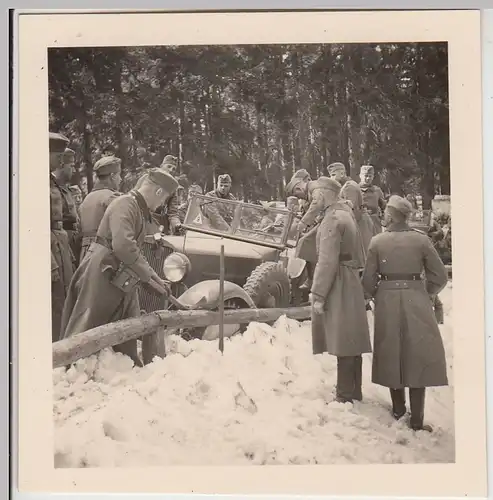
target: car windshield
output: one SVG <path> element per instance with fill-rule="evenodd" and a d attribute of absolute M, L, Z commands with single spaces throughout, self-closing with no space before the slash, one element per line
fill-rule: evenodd
<path fill-rule="evenodd" d="M 286 209 L 258 205 L 196 194 L 190 201 L 184 222 L 184 226 L 189 229 L 227 238 L 239 240 L 276 248 L 282 248 L 296 245 L 296 232 L 294 228 L 293 214 Z"/>

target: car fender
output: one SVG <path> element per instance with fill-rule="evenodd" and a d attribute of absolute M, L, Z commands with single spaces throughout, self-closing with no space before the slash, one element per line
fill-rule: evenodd
<path fill-rule="evenodd" d="M 179 301 L 185 305 L 199 308 L 212 310 L 219 306 L 219 288 L 220 283 L 219 280 L 207 280 L 198 283 L 188 289 L 179 297 Z M 224 299 L 227 300 L 238 298 L 242 300 L 251 308 L 256 308 L 255 304 L 246 291 L 238 285 L 228 281 L 224 281 Z"/>

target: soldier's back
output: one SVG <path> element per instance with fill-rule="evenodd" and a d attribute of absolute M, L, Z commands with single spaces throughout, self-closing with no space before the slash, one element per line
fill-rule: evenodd
<path fill-rule="evenodd" d="M 379 234 L 373 237 L 371 245 L 378 255 L 379 271 L 385 274 L 401 273 L 406 274 L 415 274 L 420 273 L 423 269 L 423 260 L 430 245 L 429 240 L 427 236 L 419 232 L 409 228 L 404 230 L 390 230 Z"/>
<path fill-rule="evenodd" d="M 84 236 L 91 236 L 95 235 L 103 216 L 111 202 L 121 194 L 109 189 L 99 189 L 88 194 L 82 203 L 80 207 L 81 229 Z"/>

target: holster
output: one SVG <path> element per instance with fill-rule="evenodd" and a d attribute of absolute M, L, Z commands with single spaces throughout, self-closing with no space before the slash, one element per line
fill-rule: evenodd
<path fill-rule="evenodd" d="M 118 269 L 115 270 L 112 266 L 108 264 L 107 266 L 103 267 L 103 272 L 108 272 L 110 275 L 110 283 L 120 290 L 126 294 L 132 292 L 141 280 L 136 273 L 127 266 L 120 262 Z"/>

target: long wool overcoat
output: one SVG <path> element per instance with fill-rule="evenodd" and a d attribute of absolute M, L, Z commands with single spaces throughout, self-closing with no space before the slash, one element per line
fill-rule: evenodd
<path fill-rule="evenodd" d="M 385 232 L 374 237 L 370 245 L 363 280 L 364 289 L 368 297 L 375 297 L 374 328 L 374 345 L 372 379 L 374 383 L 391 388 L 440 386 L 447 385 L 446 361 L 442 339 L 432 307 L 430 296 L 439 293 L 447 283 L 447 275 L 446 270 L 431 242 L 427 236 L 411 229 L 405 224 L 394 224 Z M 413 281 L 391 281 L 390 277 L 403 278 L 402 274 L 424 274 L 426 279 Z M 387 275 L 387 280 L 380 280 L 382 275 Z"/>
<path fill-rule="evenodd" d="M 358 231 L 351 208 L 342 203 L 336 203 L 327 209 L 317 232 L 317 247 L 318 259 L 315 269 L 311 292 L 317 298 L 321 299 L 325 305 L 323 315 L 312 314 L 312 337 L 314 354 L 325 352 L 337 356 L 355 356 L 371 352 L 371 347 L 363 288 L 358 272 Z"/>
<path fill-rule="evenodd" d="M 65 201 L 65 192 L 58 183 L 53 174 L 50 174 L 50 204 L 51 214 L 50 218 L 52 227 L 50 236 L 51 246 L 51 268 L 52 276 L 51 295 L 52 317 L 52 342 L 59 340 L 61 328 L 62 315 L 64 304 L 69 286 L 74 272 L 74 263 L 75 259 L 71 249 L 69 237 L 67 233 L 63 228 L 63 220 Z M 56 223 L 60 227 L 55 227 Z"/>
<path fill-rule="evenodd" d="M 69 337 L 98 326 L 119 320 L 140 315 L 140 311 L 136 286 L 130 293 L 125 293 L 111 283 L 112 273 L 117 270 L 120 263 L 126 264 L 144 282 L 148 282 L 156 274 L 143 256 L 140 250 L 145 238 L 147 225 L 151 220 L 151 215 L 145 201 L 139 193 L 132 192 L 113 199 L 103 216 L 97 234 L 110 248 L 97 242 L 93 243 L 89 249 L 84 260 L 76 271 L 71 282 L 63 311 L 62 324 L 63 338 Z M 136 355 L 136 341 L 126 342 L 126 353 Z"/>
<path fill-rule="evenodd" d="M 102 182 L 98 180 L 95 184 L 91 192 L 84 199 L 80 207 L 80 215 L 82 239 L 82 245 L 80 259 L 81 263 L 91 244 L 95 239 L 100 223 L 107 208 L 114 199 L 122 194 L 107 186 Z"/>
<path fill-rule="evenodd" d="M 300 238 L 296 250 L 296 257 L 315 264 L 317 260 L 317 241 L 318 222 L 323 216 L 324 209 L 327 205 L 327 197 L 332 198 L 332 192 L 330 186 L 330 178 L 323 176 L 316 180 L 308 182 L 307 191 L 307 210 L 300 221 L 310 229 Z"/>
<path fill-rule="evenodd" d="M 351 201 L 354 216 L 358 227 L 360 243 L 359 246 L 359 257 L 360 267 L 364 267 L 366 259 L 366 254 L 370 239 L 373 235 L 373 224 L 369 216 L 365 212 L 363 208 L 363 199 L 361 189 L 357 183 L 351 179 L 347 179 L 342 188 L 340 194 L 340 198 Z"/>

